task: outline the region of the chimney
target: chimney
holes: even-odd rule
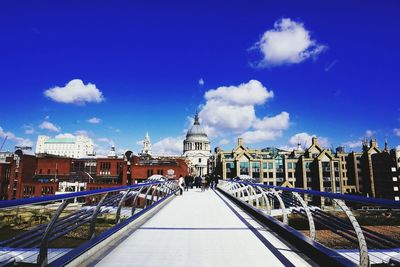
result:
[[[238,140],[238,146],[243,146],[243,138],[239,137]]]
[[[313,138],[312,136],[312,145],[314,145],[318,144],[318,138],[314,136]]]

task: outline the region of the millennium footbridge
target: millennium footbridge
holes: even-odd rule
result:
[[[179,197],[177,181],[170,181],[160,176],[153,176],[145,182],[137,185],[18,200],[0,201],[1,234],[0,239],[0,266],[116,266],[335,266],[398,266],[400,262],[399,218],[400,204],[394,201],[259,184],[250,179],[221,180],[216,188],[203,192],[199,189],[191,189]]]

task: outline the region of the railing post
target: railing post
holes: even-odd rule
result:
[[[150,191],[153,186],[154,185],[150,185],[147,191],[146,192],[144,199],[144,204],[143,208],[144,210],[147,206],[147,197]]]
[[[271,215],[271,206],[269,202],[269,198],[268,196],[262,188],[258,186],[258,188],[261,192],[265,200],[267,210],[267,214],[270,215]]]
[[[282,212],[283,218],[283,222],[284,224],[288,224],[288,215],[286,210],[285,205],[281,197],[278,192],[274,189],[272,189],[273,194],[277,197],[278,201],[279,201]]]
[[[255,189],[253,186],[248,185],[249,188],[250,186],[250,190],[254,196],[256,202],[256,206],[258,209],[259,205],[259,201],[256,190]],[[254,205],[254,199],[252,199],[252,205]]]
[[[118,224],[120,221],[120,215],[122,207],[122,205],[128,195],[131,191],[133,189],[128,189],[126,193],[124,195],[119,202],[117,210],[115,219],[115,223]]]
[[[42,267],[47,265],[48,263],[48,243],[50,235],[56,224],[57,220],[63,211],[69,203],[69,200],[64,200],[64,201],[58,208],[56,212],[47,226],[42,238],[40,245],[40,247],[39,254],[37,260],[37,264]]]
[[[316,232],[315,225],[312,214],[309,208],[306,203],[300,195],[296,192],[292,192],[293,196],[300,202],[302,206],[305,211],[308,220],[309,226],[309,233],[310,237],[312,240],[316,240]]]
[[[367,267],[371,265],[370,264],[367,245],[363,232],[358,222],[351,211],[347,206],[344,201],[336,199],[332,200],[337,203],[340,207],[346,214],[352,225],[356,233],[359,244],[359,266],[363,267]]]
[[[93,239],[95,236],[95,227],[97,219],[98,214],[100,211],[100,209],[109,193],[106,193],[101,199],[94,210],[92,216],[90,220],[89,237],[89,239]]]
[[[141,190],[138,190],[138,192],[133,201],[132,206],[131,216],[134,215],[136,208],[137,204],[137,200],[140,196],[140,195],[142,192],[144,188],[145,190],[146,186],[144,186],[139,189]]]
[[[159,189],[161,185],[159,184],[157,184],[153,190],[151,197],[150,204],[151,206],[154,202],[153,201],[155,193],[156,193],[156,191],[158,196]]]

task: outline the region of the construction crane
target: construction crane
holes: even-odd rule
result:
[[[1,151],[8,137],[8,135],[6,135],[4,139],[0,148],[0,152]]]

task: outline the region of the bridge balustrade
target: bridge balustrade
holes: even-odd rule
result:
[[[151,179],[144,183],[128,186],[63,194],[51,196],[4,201],[0,201],[0,266],[33,264],[41,266],[50,265],[57,260],[57,265],[63,265],[110,236],[137,218],[173,195],[178,189],[176,181],[168,181],[168,179]]]
[[[217,187],[222,191],[259,213],[271,218],[275,224],[295,227],[299,222],[298,217],[306,219],[308,230],[304,232],[304,224],[300,227],[310,240],[323,243],[327,246],[327,241],[342,240],[344,244],[345,249],[336,249],[347,257],[357,261],[360,266],[369,266],[375,263],[400,264],[400,203],[395,201],[351,195],[324,192],[294,188],[273,186],[257,183],[251,178],[243,180],[222,180]],[[363,222],[364,226],[360,225],[359,221]],[[387,216],[387,220],[381,220]]]

